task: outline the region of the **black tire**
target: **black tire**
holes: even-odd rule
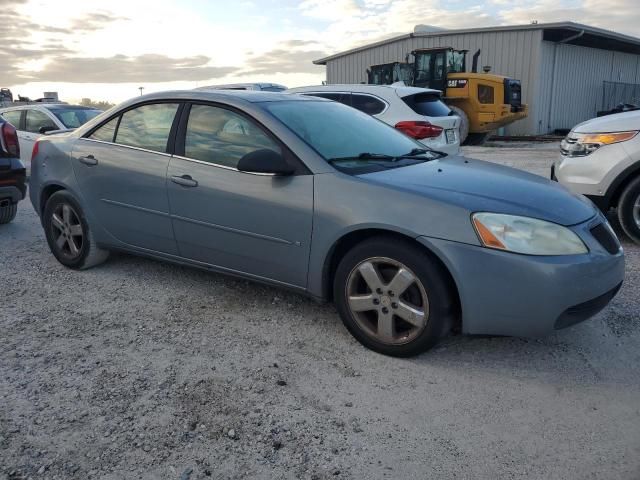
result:
[[[636,243],[640,245],[640,211],[636,210],[634,215],[634,207],[640,203],[640,175],[628,184],[622,193],[619,200],[617,210],[619,221],[625,233]]]
[[[459,128],[460,145],[462,145],[465,141],[469,133],[469,121],[468,117],[465,112],[461,108],[454,105],[448,105],[451,110],[458,116],[460,117],[461,121]]]
[[[10,203],[7,205],[0,207],[0,224],[6,224],[10,222],[15,219],[17,212],[17,203]]]
[[[469,133],[464,144],[470,146],[480,146],[484,144],[490,135],[489,131],[484,133]]]
[[[371,350],[387,355],[398,357],[410,357],[421,353],[432,347],[446,334],[450,331],[454,324],[456,310],[455,295],[448,274],[437,260],[424,249],[410,242],[395,238],[382,236],[366,240],[352,248],[340,261],[334,277],[333,291],[335,304],[345,326],[358,341]],[[359,324],[348,303],[349,278],[365,261],[383,257],[394,260],[407,267],[421,283],[428,297],[426,319],[426,324],[414,339],[401,344],[391,344],[382,342]],[[398,321],[398,317],[392,313],[393,323]],[[396,301],[400,302],[400,296]]]
[[[97,246],[82,209],[73,196],[69,193],[65,191],[58,191],[49,198],[45,206],[42,219],[46,238],[52,253],[60,263],[69,268],[78,270],[90,268],[103,262],[108,258],[109,252]],[[82,237],[79,243],[76,239],[78,253],[74,255],[72,252],[66,253],[64,249],[59,247],[56,243],[56,233],[60,231],[54,228],[54,213],[58,212],[66,206],[70,206],[74,214],[82,231]]]

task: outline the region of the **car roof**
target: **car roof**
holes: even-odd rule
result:
[[[394,84],[390,85],[352,84],[333,84],[329,85],[322,85],[301,87],[289,89],[289,92],[293,93],[300,92],[345,91],[374,94],[383,96],[391,93],[395,93],[401,97],[422,93],[431,93],[440,95],[443,93],[439,90],[431,89]]]
[[[45,108],[49,110],[64,109],[91,110],[100,110],[94,107],[90,107],[79,105],[71,105],[64,103],[32,103],[27,105],[7,106],[9,107],[0,108],[0,111],[21,110],[28,109],[32,109]]]
[[[196,88],[195,90],[220,89],[245,89],[254,87],[263,88],[276,87],[281,88],[286,90],[288,88],[285,86],[280,84],[263,82],[255,82],[253,83],[241,83],[225,84],[205,86]]]
[[[143,101],[162,100],[173,99],[189,101],[190,100],[214,101],[237,100],[244,101],[248,103],[256,103],[286,101],[316,101],[321,99],[300,95],[293,95],[280,92],[272,92],[249,90],[230,90],[214,89],[208,90],[205,89],[201,90],[176,90],[157,92],[133,98],[124,104],[134,104]]]

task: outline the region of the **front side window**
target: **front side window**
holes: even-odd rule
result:
[[[20,129],[20,120],[22,112],[21,110],[12,110],[14,111],[9,111],[2,113],[2,117],[7,121],[13,125],[16,129]]]
[[[136,147],[159,152],[166,152],[170,132],[173,121],[179,105],[175,103],[163,103],[159,104],[144,105],[125,112],[122,116],[116,135],[115,143],[128,146]]]
[[[434,76],[434,80],[441,80],[444,78],[445,70],[445,53],[439,53],[435,55]]]
[[[25,129],[27,132],[38,133],[42,133],[40,129],[53,130],[58,130],[59,128],[55,123],[49,116],[42,112],[37,110],[27,110],[26,114],[26,118]]]
[[[118,116],[108,122],[97,129],[93,133],[89,138],[106,142],[113,142],[116,128],[120,117]]]
[[[234,112],[222,108],[204,105],[193,105],[190,111],[185,138],[185,157],[228,167],[236,168],[239,161],[244,155],[257,150],[270,149],[282,154],[280,147],[270,138],[251,120]]]
[[[384,110],[386,106],[384,102],[372,96],[354,93],[351,95],[352,107],[370,115],[375,115],[380,113]]]

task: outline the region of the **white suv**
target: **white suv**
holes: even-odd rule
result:
[[[400,130],[432,149],[454,155],[459,154],[460,144],[459,128],[461,121],[441,99],[441,92],[437,90],[394,85],[343,84],[302,87],[289,89],[285,92],[316,96],[340,102],[367,113]]]
[[[552,166],[551,176],[574,192],[586,195],[601,209],[606,212],[611,208],[616,208],[621,226],[630,238],[640,244],[640,134],[640,110],[610,115],[593,119],[577,125],[561,143],[561,157]]]

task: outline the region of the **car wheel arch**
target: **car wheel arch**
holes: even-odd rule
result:
[[[322,296],[324,300],[332,301],[333,283],[336,270],[341,260],[348,251],[358,244],[373,237],[390,237],[398,240],[407,242],[417,246],[437,261],[445,274],[446,274],[456,302],[458,324],[454,326],[454,330],[461,331],[461,305],[459,289],[457,283],[446,264],[435,252],[416,240],[414,237],[396,231],[379,228],[366,228],[351,231],[346,233],[335,241],[325,258],[323,269],[322,289],[323,288]]]
[[[606,203],[606,207],[605,211],[611,208],[617,208],[619,200],[622,194],[622,193],[631,182],[640,175],[640,161],[628,167],[623,171],[614,179],[605,195],[608,200]]]
[[[50,197],[57,192],[63,190],[69,190],[62,185],[58,184],[49,184],[42,188],[40,195],[39,215],[42,216],[46,205]]]

